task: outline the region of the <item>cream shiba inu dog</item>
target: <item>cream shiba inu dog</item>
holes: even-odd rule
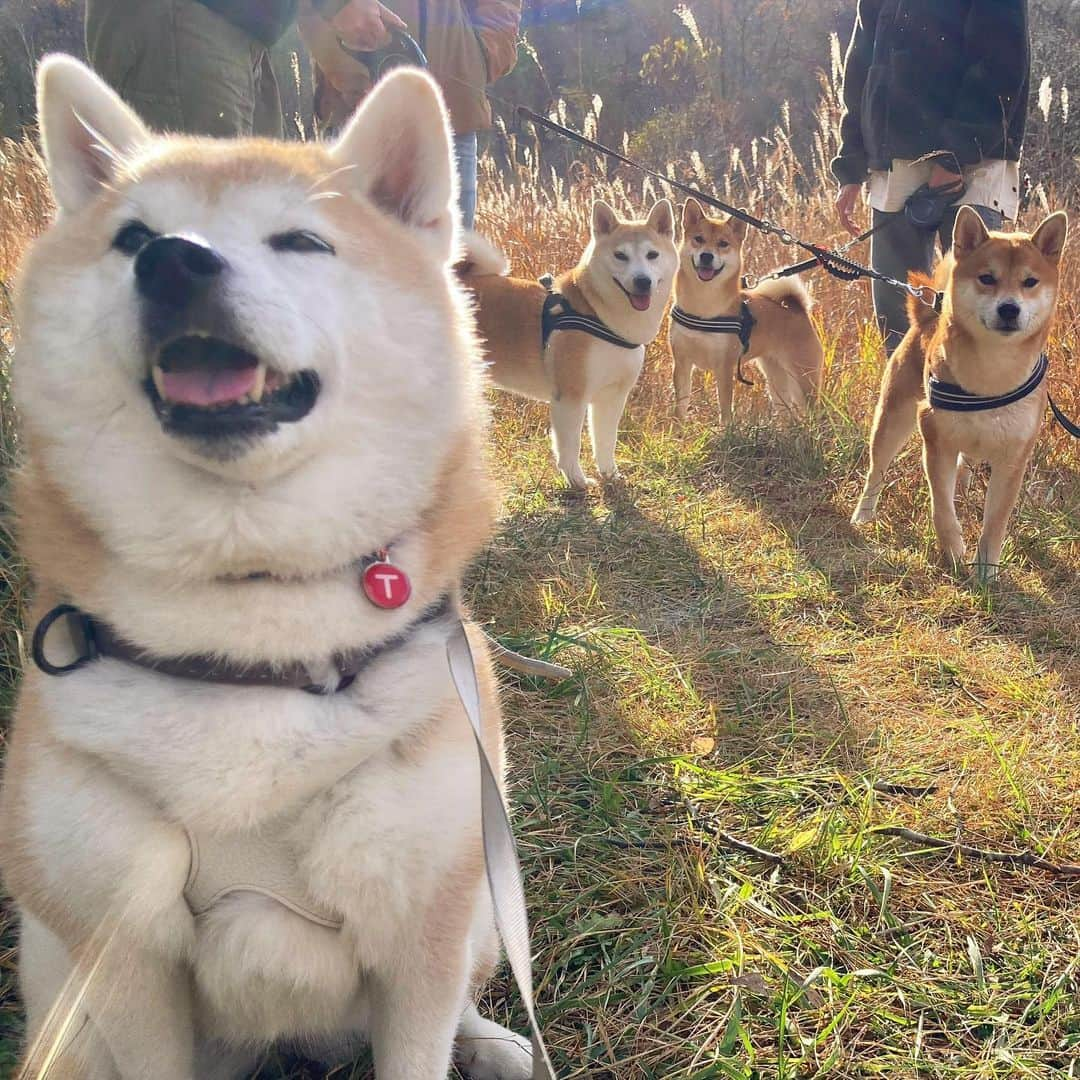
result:
[[[803,284],[794,277],[766,282],[751,290],[742,289],[742,251],[747,224],[731,217],[710,218],[696,199],[690,197],[683,206],[680,257],[669,329],[676,413],[679,419],[687,418],[695,366],[710,371],[714,378],[721,427],[726,427],[732,419],[735,376],[741,356],[755,363],[764,378],[772,406],[801,415],[820,386],[823,361],[823,350],[809,317],[811,303]]]
[[[657,201],[645,221],[622,221],[611,207],[599,200],[593,207],[591,238],[578,266],[554,279],[551,290],[536,282],[508,277],[506,259],[477,236],[469,241],[469,256],[461,269],[465,281],[476,295],[479,333],[486,340],[492,381],[500,388],[551,404],[551,433],[557,464],[572,488],[582,491],[588,484],[580,463],[582,433],[587,413],[594,457],[600,475],[609,480],[618,477],[615,454],[619,424],[629,395],[643,368],[645,346],[658,334],[677,265],[673,207],[668,200]]]
[[[954,502],[959,477],[967,478],[967,463],[989,462],[991,471],[975,565],[980,580],[996,577],[1007,526],[1047,408],[1045,351],[1058,294],[1059,264],[1067,234],[1067,218],[1061,211],[1048,217],[1034,233],[990,233],[976,212],[964,206],[956,218],[952,252],[939,263],[934,280],[913,278],[916,284],[931,285],[943,294],[941,315],[914,298],[908,301],[912,327],[886,366],[872,428],[869,474],[851,522],[858,524],[874,519],[887,469],[918,423],[924,445],[924,465],[931,495],[933,522],[941,552],[958,564],[965,560],[965,545]]]
[[[16,493],[22,546],[35,580],[36,659],[22,686],[3,780],[2,868],[21,923],[20,979],[31,1038],[60,1045],[49,1076],[92,1080],[211,1080],[246,1076],[263,1048],[278,1040],[331,1046],[370,1040],[379,1080],[445,1080],[452,1058],[471,1077],[524,1080],[532,1075],[528,1044],[477,1013],[470,996],[491,973],[498,953],[481,847],[478,765],[471,732],[446,669],[446,639],[460,616],[459,579],[491,530],[495,502],[485,466],[482,370],[466,299],[452,272],[455,192],[446,116],[433,82],[418,72],[396,72],[380,84],[333,146],[155,137],[86,67],[55,56],[39,72],[39,103],[48,171],[60,214],[27,257],[18,292],[19,349],[14,382],[25,458]],[[501,761],[498,700],[481,639],[475,638],[489,758]],[[49,1010],[63,991],[73,1003],[69,1024]]]

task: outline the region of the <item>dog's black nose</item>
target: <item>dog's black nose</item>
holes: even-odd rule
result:
[[[636,291],[640,293],[646,293],[652,290],[652,279],[647,275],[636,275],[633,280],[633,284]]]
[[[999,318],[1006,323],[1016,322],[1022,310],[1018,304],[1011,302],[1004,302],[998,305],[997,311]]]
[[[176,309],[186,308],[197,297],[206,292],[226,267],[225,259],[204,241],[179,235],[164,235],[153,240],[141,249],[135,261],[135,275],[138,289],[143,296],[157,304]]]
[[[714,260],[714,253],[706,251],[700,253],[698,258],[699,264],[707,267],[712,265]]]

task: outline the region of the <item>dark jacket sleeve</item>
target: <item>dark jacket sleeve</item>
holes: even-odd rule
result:
[[[1014,137],[1021,134],[1027,102],[1030,68],[1030,53],[1026,0],[972,0],[965,27],[965,72],[954,101],[951,115],[943,121],[940,144],[955,153],[962,166],[977,164],[982,158],[1007,156],[1003,146],[1010,131]]]
[[[868,176],[867,157],[861,130],[861,107],[866,79],[873,57],[875,33],[880,0],[858,0],[855,24],[845,58],[842,93],[844,109],[841,121],[841,142],[838,155],[831,163],[832,172],[840,183],[862,183]]]

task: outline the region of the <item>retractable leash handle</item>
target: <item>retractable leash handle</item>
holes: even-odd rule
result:
[[[962,198],[967,189],[963,180],[953,182],[934,187],[924,184],[908,197],[905,203],[903,212],[909,223],[918,228],[928,231],[939,229],[949,208]]]

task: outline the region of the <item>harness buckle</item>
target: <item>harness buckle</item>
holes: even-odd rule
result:
[[[73,605],[61,604],[49,611],[38,624],[32,637],[31,656],[36,666],[47,675],[54,676],[65,675],[75,671],[98,658],[99,652],[94,633],[94,626],[90,617]],[[45,653],[45,640],[54,624],[61,619],[66,619],[72,641],[79,653],[75,660],[65,665],[55,665],[48,660]]]

